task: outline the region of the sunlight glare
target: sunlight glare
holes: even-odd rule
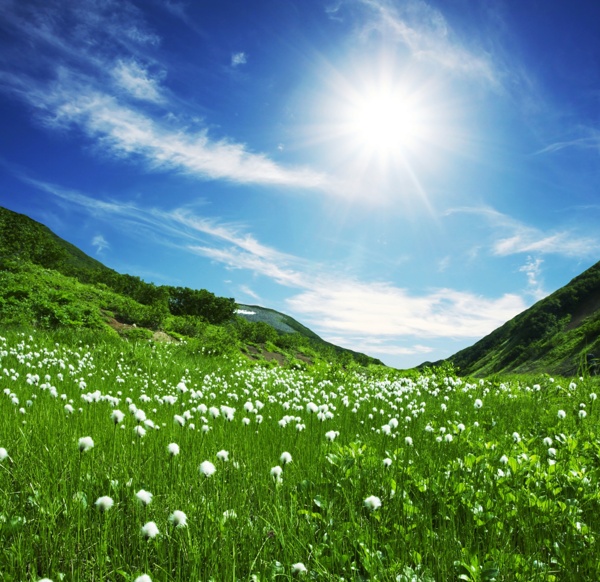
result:
[[[413,148],[420,139],[424,137],[425,131],[424,121],[417,105],[409,98],[396,93],[376,91],[363,95],[352,105],[348,115],[348,130],[361,146],[374,153],[387,154],[397,148]]]

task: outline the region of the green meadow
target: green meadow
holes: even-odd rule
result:
[[[478,379],[458,378],[450,368],[405,374],[388,368],[317,364],[311,367],[279,367],[250,362],[241,355],[208,355],[183,344],[160,344],[145,340],[130,342],[89,331],[4,332],[0,340],[0,580],[163,581],[371,580],[390,581],[508,580],[537,581],[595,580],[600,577],[598,537],[600,526],[599,487],[598,383],[595,378],[552,378],[548,376]]]

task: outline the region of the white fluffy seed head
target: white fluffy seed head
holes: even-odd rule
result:
[[[141,528],[141,532],[143,536],[147,539],[153,539],[159,534],[159,530],[155,522],[150,521]]]
[[[137,499],[144,505],[146,505],[146,506],[150,504],[152,500],[153,494],[149,492],[142,489],[135,494]]]
[[[213,475],[216,471],[214,464],[209,461],[205,461],[200,464],[199,470],[205,477],[209,477]]]
[[[381,499],[375,496],[369,496],[364,500],[364,504],[366,508],[372,511],[377,510],[380,506],[381,508]]]
[[[111,497],[107,496],[102,496],[96,500],[95,504],[98,509],[103,512],[107,511],[111,508],[113,507],[114,503],[113,499]]]
[[[187,517],[184,511],[176,510],[170,515],[169,519],[174,526],[179,528],[187,526]]]
[[[80,452],[86,452],[90,450],[90,449],[94,447],[94,443],[92,438],[88,436],[86,437],[81,437],[78,442],[78,447]]]
[[[296,574],[298,575],[307,573],[307,569],[303,563],[298,562],[298,563],[293,564],[291,567],[292,574]]]

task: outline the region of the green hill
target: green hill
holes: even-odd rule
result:
[[[0,321],[5,325],[54,328],[63,326],[89,328],[109,332],[115,330],[124,336],[147,339],[161,333],[180,340],[192,340],[214,352],[241,351],[254,359],[268,357],[281,363],[312,362],[320,360],[365,365],[382,363],[378,360],[325,342],[318,335],[289,316],[269,309],[250,306],[238,306],[232,298],[219,297],[204,289],[154,285],[134,276],[119,273],[90,257],[75,246],[59,237],[44,225],[26,216],[0,207]],[[242,312],[251,310],[260,315],[255,318],[244,317]]]
[[[568,284],[537,303],[470,347],[460,351],[447,360],[459,368],[460,373],[484,376],[496,373],[518,373],[541,372],[567,375],[580,374],[590,367],[596,368],[596,360],[600,353],[600,261]]]

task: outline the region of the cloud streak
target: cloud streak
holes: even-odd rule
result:
[[[506,256],[518,254],[552,254],[572,258],[583,258],[596,255],[600,249],[600,241],[596,237],[580,236],[574,231],[565,229],[546,232],[523,223],[490,207],[483,206],[481,207],[464,207],[448,210],[445,215],[458,214],[473,214],[484,218],[491,226],[495,234],[490,243],[490,248],[493,255],[500,256]]]
[[[433,64],[453,73],[483,80],[492,86],[499,87],[500,83],[494,64],[482,50],[479,55],[466,48],[454,38],[452,29],[442,13],[421,0],[411,0],[401,3],[393,3],[387,0],[356,0],[367,8],[371,16],[362,25],[362,35],[368,35],[374,31],[382,33],[405,46],[413,57],[420,61]]]
[[[22,38],[22,50],[30,57],[14,64],[8,59],[0,60],[0,88],[26,102],[37,111],[38,119],[50,129],[79,130],[92,142],[97,150],[107,152],[116,158],[127,158],[139,161],[152,171],[179,172],[204,180],[221,180],[235,183],[324,190],[334,187],[332,180],[324,174],[308,168],[282,166],[264,154],[251,151],[248,146],[226,137],[214,138],[205,127],[193,131],[186,123],[173,121],[182,118],[180,104],[170,99],[168,90],[161,84],[167,72],[152,58],[152,48],[161,41],[146,25],[134,6],[126,2],[97,2],[86,0],[67,8],[51,1],[36,13],[8,10],[0,18],[0,24]],[[61,59],[44,59],[45,51],[60,53]],[[236,66],[245,63],[244,52],[233,56]],[[66,15],[75,21],[70,29],[60,24]],[[40,67],[45,69],[45,75],[38,74]],[[151,110],[147,104],[159,107]]]

